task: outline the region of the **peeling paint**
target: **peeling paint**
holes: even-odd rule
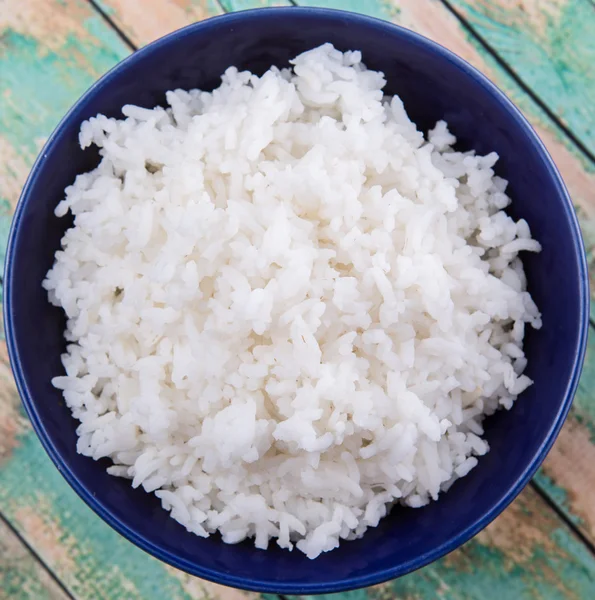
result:
[[[77,99],[98,77],[126,55],[126,51],[108,45],[101,47],[90,44],[83,55],[76,38],[68,36],[58,52],[51,51],[40,57],[40,42],[9,29],[3,32],[0,62],[0,134],[18,153],[28,166],[32,163],[38,151],[37,141],[39,137],[49,135],[60,119]]]
[[[28,173],[30,165],[17,151],[4,137],[0,136],[0,199],[9,203],[11,207],[15,206],[19,195]],[[0,238],[0,245],[4,246],[4,240]],[[5,217],[0,216],[0,221]],[[0,100],[0,107],[3,101]],[[0,115],[0,122],[3,120]]]
[[[537,477],[537,481],[562,510],[580,527],[588,538],[595,543],[595,504],[593,500],[595,492],[595,448],[589,430],[574,419],[569,419],[559,437],[555,445],[543,465],[541,474]]]
[[[30,428],[29,422],[21,412],[20,399],[13,386],[7,387],[2,386],[0,389],[0,466],[9,459],[13,451],[18,445],[19,435],[24,431]]]
[[[540,501],[533,491],[527,490],[524,497],[530,498],[531,502],[515,502],[495,521],[477,535],[476,539],[479,544],[500,550],[505,557],[509,567],[516,565],[531,566],[531,562],[537,549],[544,551],[548,555],[561,555],[561,558],[567,558],[551,538],[553,532],[560,527],[560,523],[553,512],[543,508]]]
[[[512,505],[479,535],[459,549],[423,569],[373,589],[342,593],[332,596],[321,596],[326,600],[426,600],[430,599],[457,600],[549,599],[563,600],[592,598],[595,584],[595,560],[589,552],[556,517],[532,489],[526,489]]]
[[[84,38],[84,31],[83,22],[93,14],[85,0],[70,0],[67,6],[60,6],[60,3],[53,0],[40,2],[33,0],[3,0],[0,16],[0,30],[11,30],[15,33],[24,37],[35,39],[43,45],[42,53],[48,50],[58,51],[62,44],[63,38],[72,35],[77,38]]]
[[[232,12],[249,9],[276,6],[285,6],[289,5],[288,0],[221,0],[221,4],[227,12]],[[324,4],[324,0],[322,0],[321,5]]]
[[[31,429],[30,423],[22,411],[21,402],[17,392],[10,368],[6,351],[6,346],[4,342],[0,340],[0,466],[9,459],[13,451],[18,445],[19,436],[23,433]]]
[[[207,593],[188,595],[177,577],[171,576],[165,565],[134,546],[113,530],[89,509],[68,485],[46,455],[35,435],[31,432],[21,436],[11,458],[0,470],[0,509],[13,525],[61,579],[76,598],[120,598],[128,600],[154,598],[166,598],[170,600],[207,600]]]
[[[59,586],[19,539],[4,523],[0,521],[0,600],[68,600],[67,594]]]
[[[24,535],[30,539],[35,539],[37,551],[58,571],[70,570],[74,569],[75,563],[71,555],[72,548],[76,545],[76,540],[68,539],[58,523],[51,519],[51,508],[49,502],[42,495],[33,495],[34,504],[29,506],[19,506],[18,498],[13,500],[13,508],[15,519],[19,524]]]
[[[460,9],[476,30],[541,98],[591,151],[595,151],[595,113],[592,109],[592,102],[595,95],[595,18],[592,5],[586,0],[527,0],[513,3],[508,0],[473,1],[469,0],[453,0],[454,6]]]
[[[111,0],[107,2],[100,2],[101,7],[113,18],[115,23],[124,30],[129,38],[138,46],[142,46],[177,29],[199,20],[221,13],[221,9],[215,1],[207,1],[163,0],[152,4],[152,10],[147,11],[146,0]]]

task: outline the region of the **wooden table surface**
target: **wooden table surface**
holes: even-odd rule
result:
[[[275,4],[315,5],[359,11],[404,25],[448,47],[490,77],[519,106],[541,136],[562,173],[580,217],[591,269],[595,274],[595,2],[591,0],[308,0],[268,2],[264,0],[0,0],[0,258],[2,262],[11,215],[30,167],[43,142],[72,103],[99,76],[137,48],[179,27],[224,12]],[[113,531],[76,496],[47,458],[21,409],[10,370],[4,341],[0,341],[0,599],[195,599],[244,600],[258,596],[195,579],[150,557]],[[392,582],[361,591],[340,594],[337,600],[400,599],[595,599],[595,333],[591,330],[584,372],[570,416],[546,462],[528,487],[500,517],[466,545],[430,566]]]

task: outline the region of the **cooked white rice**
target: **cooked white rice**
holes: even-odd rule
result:
[[[513,221],[505,212],[507,182],[494,174],[495,152],[484,157],[452,150],[455,139],[442,120],[425,137],[409,119],[399,98],[383,97],[384,76],[363,66],[360,52],[341,53],[328,44],[296,57],[292,70],[272,68],[261,77],[229,67],[216,91],[168,91],[168,109],[124,106],[122,121],[100,115],[81,124],[80,144],[100,146],[102,161],[94,171],[78,176],[55,211],[59,217],[71,211],[75,217],[44,283],[52,303],[65,309],[68,352],[61,357],[67,375],[53,379],[78,421],[78,452],[96,459],[110,457],[110,472],[156,494],[173,518],[200,537],[219,531],[224,541],[233,544],[253,535],[256,547],[265,549],[273,537],[282,548],[296,548],[313,558],[376,525],[394,502],[421,508],[474,468],[487,449],[481,420],[500,407],[508,409],[531,381],[523,372],[527,363],[522,349],[525,324],[541,327],[540,315],[528,292],[519,251],[539,251],[525,220]]]

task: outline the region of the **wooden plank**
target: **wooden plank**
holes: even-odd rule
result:
[[[208,17],[228,12],[271,6],[287,5],[287,1],[281,0],[161,0],[157,2],[151,2],[151,10],[147,10],[146,0],[100,0],[96,3],[128,37],[138,46],[144,45],[175,30]]]
[[[164,0],[157,2],[151,2],[151,6],[148,10],[146,0],[100,0],[96,3],[112,20],[137,46],[145,44],[139,40],[154,40],[193,22],[223,13],[221,6],[216,0]]]
[[[476,537],[459,549],[423,569],[388,583],[364,590],[344,593],[336,596],[313,596],[289,597],[290,600],[389,600],[425,600],[438,598],[442,600],[498,600],[512,598],[516,600],[543,599],[577,600],[595,597],[595,559],[566,527],[562,526],[542,499],[531,488],[527,488],[508,509]]]
[[[286,6],[291,3],[287,0],[219,0],[219,2],[226,12],[233,12],[257,8],[280,6]]]
[[[29,169],[43,142],[75,99],[103,73],[125,55],[119,37],[110,29],[105,27],[102,19],[82,0],[69,3],[67,11],[56,2],[4,0],[0,9],[0,260],[3,265],[11,214]],[[92,33],[102,29],[103,36],[101,41]]]
[[[280,6],[289,4],[288,0],[160,0],[156,2],[151,2],[151,10],[147,12],[145,0],[100,0],[96,3],[128,37],[138,48],[177,29],[211,16],[215,16],[223,13],[272,6]]]
[[[595,330],[591,329],[588,342],[587,357],[571,414],[557,441],[535,479],[570,520],[574,522],[586,537],[595,545],[595,453]]]
[[[4,0],[0,15],[0,198],[14,206],[31,164],[49,134],[77,97],[102,74],[129,53],[115,32],[106,26],[102,18],[89,8],[87,2],[80,0],[69,2],[64,8],[59,1]]]
[[[508,0],[451,0],[452,5],[535,92],[589,150],[595,155],[595,111],[592,106],[595,95],[595,12],[590,0],[522,0],[515,2]]]
[[[170,599],[246,599],[249,595],[192,578],[150,557],[120,536],[96,516],[73,492],[50,462],[22,413],[8,363],[5,344],[0,344],[0,511],[77,598],[140,598],[162,597]],[[103,73],[128,54],[128,47],[85,0],[5,0],[0,7],[0,200],[0,236],[6,235],[11,212],[30,166],[41,144],[77,97]],[[31,582],[32,597],[43,598],[43,585],[37,590]],[[10,586],[18,585],[13,569]],[[4,252],[5,238],[0,238],[0,250]]]
[[[197,599],[246,600],[250,595],[202,581],[165,565],[134,546],[109,527],[85,505],[65,482],[40,445],[34,434],[30,433],[20,437],[11,457],[0,470],[0,507],[5,516],[56,574],[71,593],[77,598],[93,600],[97,598],[122,598],[131,599],[161,598],[185,600]]]
[[[0,600],[69,600],[69,597],[43,566],[4,521],[0,520]]]

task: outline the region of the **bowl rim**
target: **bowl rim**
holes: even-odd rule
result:
[[[102,519],[120,534],[151,555],[175,567],[201,578],[220,584],[255,592],[286,594],[310,594],[333,593],[371,586],[393,579],[425,566],[452,551],[470,539],[499,515],[517,496],[528,483],[550,450],[566,418],[578,385],[586,350],[590,301],[588,271],[584,246],[577,217],[562,178],[544,144],[521,112],[501,90],[478,70],[453,52],[424,36],[391,22],[353,12],[333,9],[289,6],[290,7],[260,8],[219,15],[184,27],[154,41],[121,60],[90,87],[73,105],[55,128],[35,161],[19,198],[11,224],[4,265],[4,298],[3,312],[8,352],[18,391],[27,414],[44,449],[67,482],[84,502]],[[520,133],[525,135],[544,160],[571,227],[573,244],[580,277],[580,306],[579,341],[566,391],[551,428],[545,435],[543,443],[521,474],[500,501],[486,510],[482,517],[469,524],[455,536],[430,551],[392,567],[324,583],[296,583],[247,578],[205,567],[182,558],[154,543],[131,528],[113,514],[110,506],[100,501],[80,483],[75,473],[63,462],[40,417],[24,376],[12,318],[12,287],[14,256],[24,209],[32,189],[65,124],[72,119],[78,108],[99,92],[118,73],[131,67],[144,56],[157,51],[174,38],[182,38],[226,24],[232,26],[235,22],[272,17],[295,18],[296,12],[332,21],[339,19],[376,28],[380,31],[405,38],[411,43],[423,47],[441,59],[453,64],[498,100],[514,119]]]

